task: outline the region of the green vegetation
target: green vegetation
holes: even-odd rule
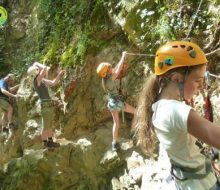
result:
[[[85,59],[87,54],[96,54],[115,36],[127,37],[127,39],[143,52],[154,53],[156,48],[162,43],[166,41],[186,38],[186,36],[207,39],[209,34],[214,32],[220,20],[220,15],[216,12],[210,11],[210,6],[214,7],[219,4],[219,0],[208,1],[204,1],[197,14],[196,14],[200,1],[185,0],[181,5],[179,1],[160,0],[136,1],[115,0],[108,2],[101,0],[84,0],[80,1],[64,0],[39,0],[29,4],[30,19],[28,20],[29,28],[24,37],[18,40],[13,39],[9,36],[6,40],[7,44],[5,48],[8,54],[13,56],[8,57],[5,61],[5,65],[9,65],[19,74],[25,73],[26,69],[33,61],[37,60],[50,65],[59,65],[72,68],[80,67],[85,64]],[[122,30],[117,26],[121,25],[125,33],[121,35]],[[191,24],[193,29],[190,30]]]
[[[33,170],[33,165],[26,160],[24,159],[19,159],[16,161],[17,160],[13,160],[6,166],[8,167],[4,169],[5,175],[9,175],[5,178],[4,183],[1,184],[3,189],[10,190],[15,189],[19,189],[20,185],[21,184],[22,184],[25,179],[26,178],[31,175],[34,175],[31,173]]]
[[[97,23],[97,19],[98,11],[104,8],[100,1],[78,1],[74,3],[70,0],[62,1],[51,1],[41,0],[39,8],[42,14],[41,13],[40,21],[44,23],[44,30],[41,35],[41,40],[42,44],[40,44],[42,50],[41,55],[41,60],[46,63],[51,64],[60,64],[66,67],[75,67],[84,64],[86,53],[87,55],[87,51],[91,46],[95,54],[94,49],[98,49],[100,44],[94,38],[95,33],[98,28],[99,24],[103,27],[103,23]],[[106,22],[106,28],[108,23]]]

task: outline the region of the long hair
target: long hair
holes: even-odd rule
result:
[[[158,83],[157,78],[155,75],[151,75],[147,80],[144,85],[141,93],[140,94],[136,111],[132,127],[133,128],[135,133],[135,137],[137,138],[137,143],[146,154],[150,155],[155,151],[156,137],[154,132],[154,128],[152,122],[152,117],[153,113],[152,108],[152,104],[158,100],[159,92],[160,87]]]
[[[170,80],[170,76],[175,72],[181,73],[184,77],[184,78],[193,71],[205,65],[203,64],[199,65],[198,65],[190,67],[186,67],[176,68],[169,71],[164,75],[162,76],[151,75],[144,84],[142,90],[140,94],[136,111],[134,119],[132,125],[133,131],[134,129],[135,136],[137,139],[137,145],[139,145],[144,152],[148,155],[152,155],[154,153],[156,146],[157,139],[154,131],[154,127],[152,123],[152,117],[153,113],[152,108],[152,104],[156,102],[158,100],[160,92],[169,84]]]

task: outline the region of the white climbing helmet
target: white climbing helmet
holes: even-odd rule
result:
[[[31,66],[30,68],[29,66],[28,72],[27,70],[28,75],[32,77],[36,77],[36,76],[39,72],[39,68],[36,66]]]

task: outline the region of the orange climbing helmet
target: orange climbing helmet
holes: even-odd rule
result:
[[[96,71],[99,76],[103,78],[105,78],[107,74],[108,69],[112,66],[111,64],[106,62],[103,62],[99,64]]]
[[[161,75],[172,69],[179,67],[192,66],[196,65],[205,64],[208,62],[206,57],[202,49],[197,45],[191,42],[185,41],[172,41],[174,42],[169,42],[164,45],[157,50],[155,58],[155,63],[154,68],[156,76],[157,75]]]

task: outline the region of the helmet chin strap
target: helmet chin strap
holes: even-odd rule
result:
[[[184,73],[183,77],[183,81],[182,82],[178,82],[177,85],[178,88],[180,93],[180,98],[179,96],[180,101],[184,101],[185,100],[184,95],[184,84],[186,77],[189,73],[189,67],[187,67]]]
[[[184,82],[180,82],[176,84],[178,85],[177,86],[179,90],[180,95],[179,98],[180,101],[184,101]]]

